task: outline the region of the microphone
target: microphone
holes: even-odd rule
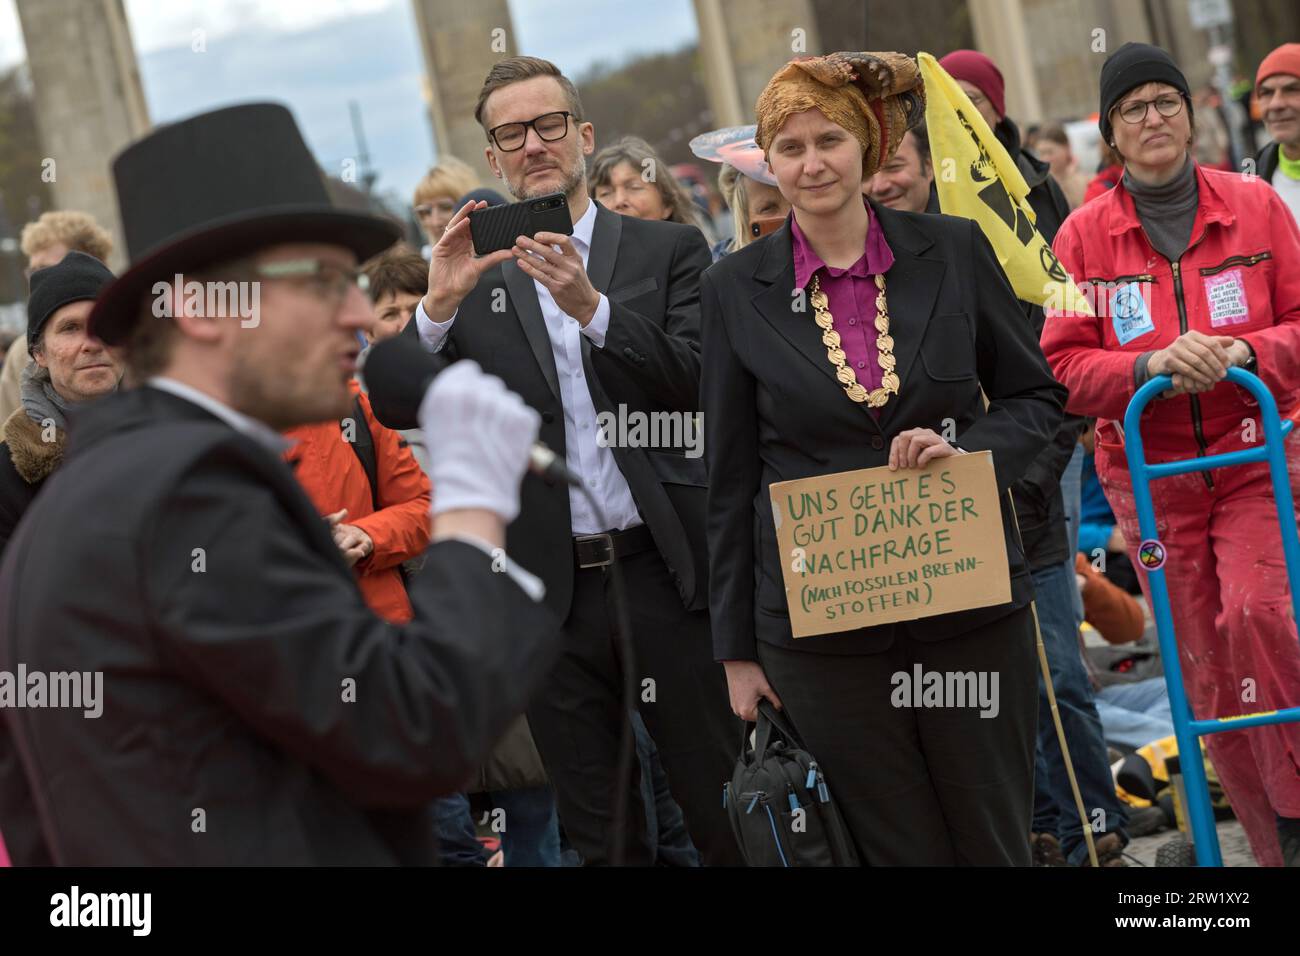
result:
[[[434,378],[451,364],[448,359],[425,350],[415,337],[403,332],[372,346],[365,355],[361,373],[367,387],[372,410],[379,422],[390,429],[401,430],[419,427],[418,413],[423,398]],[[561,459],[545,444],[536,441],[530,448],[528,470],[550,484],[565,483],[575,485],[581,484]]]

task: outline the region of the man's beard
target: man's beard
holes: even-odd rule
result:
[[[256,362],[241,361],[235,364],[229,384],[231,408],[278,431],[301,425],[341,418],[349,414],[351,406],[351,392],[345,385],[337,391],[311,388],[293,378],[292,362],[287,370],[282,364],[263,370],[259,369]]]
[[[564,171],[564,178],[559,187],[538,187],[534,189],[529,189],[522,185],[526,180],[526,173],[520,179],[521,184],[518,188],[508,184],[512,196],[519,201],[525,201],[560,192],[567,196],[574,192],[580,186],[585,184],[586,178],[585,157],[579,154],[575,165],[569,169]]]

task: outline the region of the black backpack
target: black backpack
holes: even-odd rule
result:
[[[860,865],[854,845],[832,799],[821,769],[786,719],[765,700],[760,700],[758,724],[745,723],[741,744],[741,752],[731,781],[724,785],[723,801],[742,854],[749,866],[823,867]],[[755,731],[754,749],[749,748],[750,731]]]

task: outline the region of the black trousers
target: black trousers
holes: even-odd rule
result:
[[[659,751],[673,797],[681,807],[690,836],[706,865],[744,865],[721,800],[723,783],[730,779],[738,752],[741,725],[731,712],[723,666],[713,661],[707,612],[686,612],[659,552],[649,551],[626,557],[621,564],[629,604],[638,687],[635,703]],[[615,618],[611,580],[603,568],[576,570],[573,602],[563,629],[565,645],[559,662],[527,713],[532,732],[555,789],[559,815],[569,840],[588,866],[607,864],[612,830],[613,780],[623,722],[621,663],[613,640]],[[650,866],[655,856],[645,834],[645,808],[640,795],[639,770],[634,758],[625,834],[625,863]]]
[[[789,650],[759,641],[758,655],[765,674],[808,749],[824,770],[828,785],[865,865],[1029,865],[1037,707],[1037,658],[1031,610],[1027,606],[1001,619],[951,639],[925,643],[901,635],[890,649],[874,655],[827,655]],[[913,681],[918,662],[924,672],[997,672],[996,716],[982,717],[979,706],[955,707],[950,696],[943,706],[913,706],[898,673]]]

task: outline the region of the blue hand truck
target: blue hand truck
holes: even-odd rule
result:
[[[1263,725],[1300,722],[1300,706],[1236,717],[1194,719],[1184,688],[1164,569],[1165,551],[1159,540],[1149,483],[1152,479],[1264,461],[1268,463],[1277,510],[1295,620],[1300,623],[1300,541],[1289,480],[1284,443],[1295,422],[1280,420],[1273,395],[1256,375],[1234,367],[1228,370],[1226,381],[1249,391],[1258,403],[1265,441],[1255,448],[1158,464],[1146,463],[1139,419],[1148,403],[1173,385],[1169,375],[1156,376],[1142,386],[1131,400],[1124,418],[1124,439],[1142,540],[1138,558],[1146,571],[1179,754],[1179,763],[1185,786],[1184,806],[1198,866],[1223,866],[1200,747],[1201,736]]]

